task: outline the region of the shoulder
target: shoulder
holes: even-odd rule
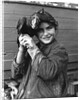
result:
[[[60,60],[64,62],[64,61],[67,62],[68,62],[68,53],[66,49],[63,44],[60,43],[56,41],[56,43],[51,46],[51,51],[49,56],[55,59],[59,58],[57,59],[59,60],[60,58]]]
[[[57,55],[57,53],[62,54],[67,54],[68,56],[68,53],[64,45],[65,44],[59,43],[56,39],[55,41],[52,45],[51,47],[51,51],[52,53],[56,53]]]
[[[64,44],[61,43],[56,40],[52,43],[51,48],[52,49],[65,49]]]

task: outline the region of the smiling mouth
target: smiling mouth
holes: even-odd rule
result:
[[[44,39],[48,39],[52,37],[52,35],[48,36],[42,38]]]

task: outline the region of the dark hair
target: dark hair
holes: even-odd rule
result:
[[[44,10],[45,9],[42,9],[32,15],[31,18],[33,19],[34,16],[38,16],[39,19],[36,30],[38,27],[39,29],[39,25],[43,22],[51,23],[55,28],[56,31],[58,27],[58,23],[52,15]]]

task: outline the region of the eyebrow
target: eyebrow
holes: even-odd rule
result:
[[[52,29],[53,25],[51,24],[50,24],[46,27],[45,28],[47,29],[51,27]],[[38,30],[42,30],[44,28],[39,27]]]
[[[50,25],[46,28],[53,27],[53,25],[52,25]]]
[[[50,24],[51,25],[49,25],[45,28],[49,27],[53,27],[54,26]],[[43,29],[41,28],[39,27],[39,29]]]

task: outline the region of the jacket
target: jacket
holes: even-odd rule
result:
[[[48,45],[45,45],[41,43],[38,43],[38,46],[41,52],[41,53],[37,55],[33,63],[33,65],[30,57],[27,52],[26,55],[26,57],[23,63],[19,65],[16,63],[15,58],[12,64],[12,78],[19,79],[20,77],[21,81],[18,89],[18,93],[16,97],[14,98],[19,99],[25,99],[29,98],[27,99],[38,98],[52,98],[61,97],[65,96],[67,87],[67,67],[68,59],[68,55],[65,48],[64,47],[64,46],[58,43],[57,40],[54,40],[53,42]],[[42,55],[44,56],[41,61],[42,62],[38,63],[38,58],[39,60],[40,55]]]

